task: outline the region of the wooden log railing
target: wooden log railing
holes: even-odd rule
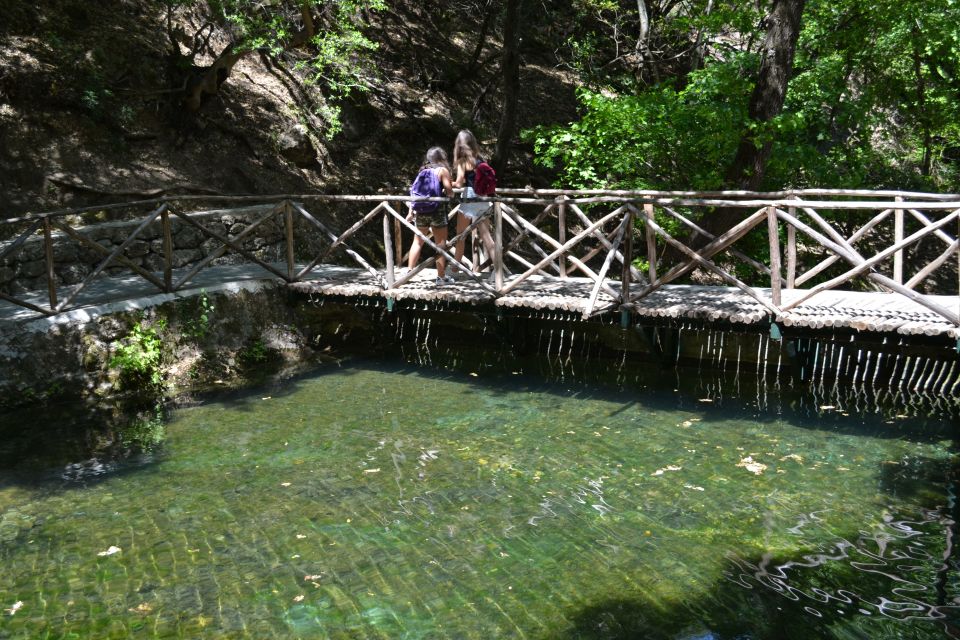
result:
[[[799,190],[773,193],[502,189],[497,197],[477,199],[491,203],[487,212],[442,246],[415,226],[407,208],[414,198],[400,195],[302,195],[230,197],[190,196],[49,212],[0,221],[0,232],[13,239],[0,245],[0,267],[9,263],[30,242],[41,242],[46,293],[45,300],[0,289],[0,299],[50,316],[77,306],[79,295],[109,268],[123,267],[163,292],[173,293],[189,286],[197,274],[230,254],[288,283],[307,280],[316,266],[345,257],[358,265],[386,291],[406,285],[441,255],[491,298],[509,296],[520,287],[537,286],[538,278],[587,278],[591,290],[582,311],[584,317],[617,309],[629,310],[666,284],[713,278],[746,293],[775,320],[824,291],[843,287],[874,288],[908,298],[960,328],[960,313],[918,289],[934,281],[940,293],[960,294],[960,196],[889,191]],[[149,211],[112,250],[88,238],[72,222],[78,214],[129,209]],[[216,229],[185,209],[197,202],[266,203],[263,214],[241,231],[232,235]],[[104,257],[80,283],[66,287],[57,274],[57,243],[70,242]],[[173,220],[194,229],[213,246],[197,263],[175,273]],[[157,273],[125,254],[150,226],[159,225],[164,267]],[[247,244],[270,223],[282,229],[282,267],[270,262]],[[399,274],[395,268],[405,260],[404,238],[418,237],[433,251],[414,270]],[[481,225],[490,225],[495,245],[488,256],[475,240],[461,262],[455,261],[453,249],[459,239],[471,238]],[[360,213],[342,233],[330,216],[318,215],[319,206],[360,206]],[[717,208],[742,210],[743,215],[727,229],[708,231],[705,219]],[[380,242],[369,225],[382,221],[383,260],[369,247]],[[699,238],[695,246],[687,237]]]

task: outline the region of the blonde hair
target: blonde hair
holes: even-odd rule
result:
[[[456,169],[462,169],[467,172],[467,167],[471,165],[475,167],[479,161],[481,150],[475,136],[468,129],[463,129],[458,133],[454,143],[453,156],[453,164]]]

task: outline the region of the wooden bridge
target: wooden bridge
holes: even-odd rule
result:
[[[29,242],[41,242],[46,290],[41,293],[0,284],[0,299],[39,314],[54,315],[84,305],[84,292],[108,271],[127,270],[158,292],[172,293],[190,288],[202,270],[215,270],[220,263],[241,261],[311,296],[374,297],[388,305],[425,302],[495,308],[501,312],[574,314],[584,319],[615,313],[624,321],[683,320],[750,325],[777,333],[787,327],[848,330],[935,337],[960,342],[960,196],[889,191],[800,190],[775,193],[521,190],[503,189],[496,198],[477,199],[491,204],[486,214],[441,247],[409,221],[407,195],[288,195],[265,197],[178,197],[33,214],[1,221],[0,267],[15,271],[16,254]],[[488,256],[475,241],[459,266],[460,276],[454,284],[434,284],[437,254],[455,264],[453,246],[460,237],[469,238],[480,224],[489,224],[495,246]],[[84,234],[84,214],[110,215],[133,211],[135,220],[125,238],[109,248]],[[255,204],[256,219],[235,234],[206,223],[197,206]],[[57,273],[65,242],[102,255],[102,260],[79,282],[67,285]],[[207,242],[205,257],[177,270],[172,224],[194,228]],[[162,264],[153,271],[129,252],[153,226],[159,228]],[[420,237],[433,252],[410,272],[396,268],[412,236]],[[280,230],[280,260],[270,260],[253,240],[271,224]],[[702,220],[717,210],[740,211],[734,224],[715,234],[703,229]]]

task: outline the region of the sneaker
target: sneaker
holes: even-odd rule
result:
[[[450,276],[444,276],[442,277],[437,277],[435,281],[435,285],[451,284],[456,281]]]

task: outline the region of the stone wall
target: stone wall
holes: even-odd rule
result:
[[[45,290],[47,286],[43,238],[41,234],[35,234],[10,256],[0,262],[0,291],[13,295],[31,290]],[[56,286],[81,283],[107,255],[85,246],[59,231],[53,234]],[[219,248],[223,244],[172,214],[173,268],[187,267],[198,262]],[[213,231],[232,239],[277,205],[272,204],[232,209],[205,211],[191,214],[191,218]],[[124,251],[124,256],[135,264],[151,272],[162,273],[164,266],[162,228],[159,218],[144,229]],[[263,260],[273,262],[285,260],[286,253],[282,215],[275,215],[244,240],[241,246]],[[110,222],[73,228],[79,233],[111,251],[122,244],[143,220]],[[213,264],[231,264],[249,261],[244,257],[230,250]],[[128,266],[117,263],[103,270],[102,276],[132,273]],[[14,241],[0,242],[0,253]]]
[[[125,382],[122,371],[110,363],[120,344],[129,338],[135,325],[154,329],[162,343],[163,394],[216,380],[228,381],[246,375],[245,369],[260,369],[267,361],[292,363],[311,358],[312,351],[296,326],[296,313],[287,300],[287,291],[273,280],[225,284],[215,288],[164,295],[166,302],[158,302],[157,296],[82,309],[20,323],[0,323],[0,408],[56,399],[74,400],[84,398],[92,401],[120,393],[141,391]]]

